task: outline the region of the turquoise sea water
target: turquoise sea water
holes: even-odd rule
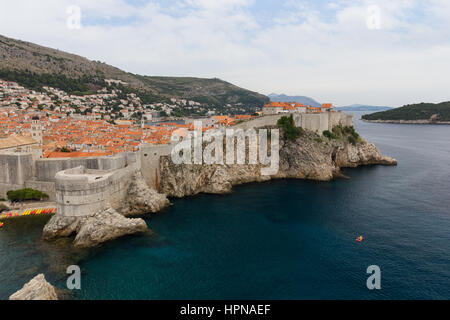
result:
[[[63,288],[65,280],[64,267],[77,262],[82,268],[82,290],[71,296],[80,299],[450,299],[450,293],[450,126],[419,126],[363,123],[357,120],[356,127],[363,136],[377,145],[383,152],[400,160],[398,168],[377,166],[344,170],[351,179],[324,183],[289,180],[239,186],[228,196],[203,195],[173,201],[174,206],[146,220],[154,234],[121,239],[91,251],[70,252],[63,247],[38,240],[46,218],[35,220],[17,220],[0,231],[0,299],[5,299],[39,272],[44,272],[49,280]],[[368,265],[379,265],[382,273],[382,291],[369,291],[366,286]],[[361,234],[365,237],[364,243],[356,243],[355,238]]]

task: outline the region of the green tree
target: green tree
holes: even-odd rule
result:
[[[28,201],[30,200],[39,201],[46,199],[50,198],[49,197],[48,195],[40,191],[28,188],[24,189],[18,190],[12,190],[7,192],[7,196],[8,198],[11,202]]]
[[[277,123],[278,127],[282,129],[284,131],[285,135],[288,140],[295,140],[300,137],[304,134],[304,130],[300,127],[296,127],[293,118],[292,114],[290,117],[283,116],[283,117],[279,119]]]
[[[323,133],[324,136],[329,139],[338,139],[338,136],[332,132],[328,131],[330,130],[325,130]]]

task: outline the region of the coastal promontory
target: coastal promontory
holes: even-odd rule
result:
[[[269,176],[261,175],[261,165],[178,165],[174,164],[169,157],[163,157],[160,164],[163,177],[159,191],[170,197],[182,197],[205,193],[217,194],[230,192],[233,186],[253,182],[262,182],[277,179],[289,178],[322,181],[328,181],[342,176],[341,169],[348,167],[353,168],[364,165],[397,165],[397,160],[382,155],[376,146],[360,138],[353,144],[348,142],[349,135],[345,134],[340,128],[328,138],[306,130],[299,138],[289,140],[284,133],[280,142],[280,161],[278,174]]]

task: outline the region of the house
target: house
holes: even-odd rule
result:
[[[301,103],[296,103],[294,104],[295,112],[302,113],[306,113],[307,111],[307,106],[306,106]]]
[[[273,115],[277,114],[294,112],[295,108],[293,103],[279,102],[272,102],[269,104],[264,106],[263,110],[263,114],[266,115]]]
[[[326,104],[322,104],[321,108],[326,110],[323,111],[331,111],[333,109],[333,105],[330,103],[324,103]]]

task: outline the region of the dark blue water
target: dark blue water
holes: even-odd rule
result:
[[[174,206],[155,216],[146,219],[154,234],[127,238],[112,242],[80,258],[81,252],[66,254],[59,249],[40,242],[33,244],[33,240],[39,237],[39,226],[16,226],[21,232],[10,227],[0,232],[0,280],[0,298],[5,298],[20,287],[36,272],[45,272],[52,281],[61,287],[65,281],[62,267],[75,260],[82,268],[82,290],[75,295],[80,299],[450,299],[450,293],[450,137],[450,126],[420,126],[381,124],[368,124],[357,121],[356,127],[363,136],[377,145],[383,152],[400,160],[398,168],[377,166],[345,170],[350,179],[323,183],[288,180],[236,187],[231,195],[219,196],[205,195],[173,201]],[[382,291],[369,291],[366,286],[366,268],[371,265],[379,265],[382,273]],[[363,234],[366,241],[357,244],[355,237]],[[9,265],[15,266],[20,272],[6,271]]]

